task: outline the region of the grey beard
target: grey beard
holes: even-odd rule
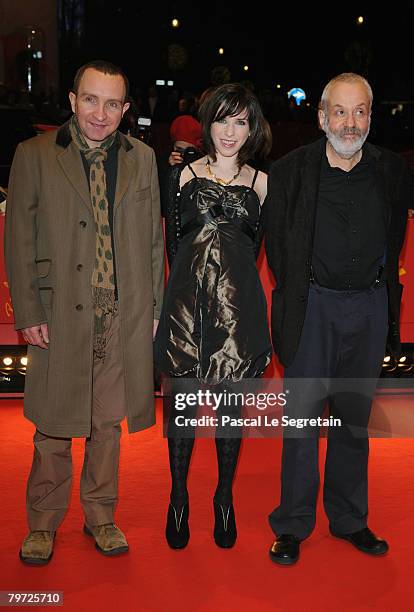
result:
[[[350,143],[344,142],[340,136],[338,136],[332,132],[329,126],[329,122],[326,117],[323,124],[323,129],[327,137],[328,141],[338,156],[344,159],[351,159],[357,152],[361,150],[363,145],[365,142],[369,132],[369,126],[365,133],[360,132],[360,134],[356,141]]]

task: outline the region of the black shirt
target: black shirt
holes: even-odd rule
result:
[[[114,276],[115,286],[115,297],[118,298],[117,291],[116,266],[115,249],[113,235],[113,216],[115,195],[117,179],[118,157],[118,152],[120,145],[119,137],[116,137],[111,147],[109,148],[107,158],[104,162],[104,166],[106,174],[106,182],[108,206],[108,215],[111,232],[111,236],[113,259]],[[81,150],[81,155],[89,186],[90,188],[90,170],[89,165],[82,151]]]
[[[375,161],[364,148],[361,160],[348,172],[336,167],[331,167],[325,154],[322,163],[314,233],[312,268],[315,281],[322,286],[337,290],[356,289],[364,289],[372,286],[377,277],[379,269],[385,263],[386,223],[386,214],[383,198],[377,191],[375,183]]]

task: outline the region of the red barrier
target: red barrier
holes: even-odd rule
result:
[[[3,238],[5,217],[4,214],[0,214],[0,345],[25,344],[20,334],[14,330],[13,311],[9,292],[4,260]]]
[[[414,343],[414,218],[408,219],[408,227],[404,247],[401,254],[400,261],[400,281],[404,286],[402,302],[401,319],[401,338],[403,342],[410,343]]]

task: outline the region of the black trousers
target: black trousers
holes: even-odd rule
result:
[[[332,530],[339,534],[351,533],[366,527],[368,514],[367,471],[369,447],[367,429],[373,396],[385,351],[388,322],[387,290],[385,284],[363,291],[335,291],[311,283],[306,316],[297,353],[291,366],[285,369],[285,387],[289,387],[289,379],[305,379],[293,385],[293,390],[284,413],[295,418],[311,418],[321,416],[328,400],[330,416],[341,419],[342,427],[328,427],[328,435],[324,485],[324,505]],[[275,534],[289,533],[303,539],[310,535],[315,525],[316,506],[319,483],[318,449],[319,445],[319,429],[314,427],[303,430],[292,428],[284,428],[280,504],[269,516],[270,525]]]

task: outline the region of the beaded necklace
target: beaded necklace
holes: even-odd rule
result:
[[[210,161],[207,157],[207,160],[205,166],[207,173],[219,184],[223,186],[228,186],[240,175],[241,169],[240,167],[238,171],[230,180],[225,180],[216,176],[212,171],[210,165]]]

